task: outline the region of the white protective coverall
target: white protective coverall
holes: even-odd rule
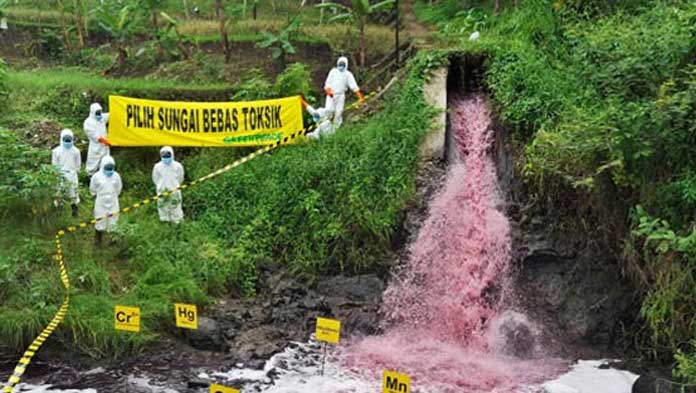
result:
[[[102,119],[97,121],[96,112],[102,110],[101,104],[96,103],[90,104],[90,112],[89,116],[84,122],[83,128],[89,140],[89,144],[86,165],[86,170],[89,175],[93,175],[100,167],[99,163],[102,158],[110,154],[109,146],[99,140],[105,140],[107,136],[107,130],[106,126],[109,117],[109,113],[102,113]]]
[[[72,131],[68,129],[61,130],[59,145],[52,150],[52,165],[56,167],[61,172],[63,182],[61,190],[66,190],[72,204],[77,204],[80,202],[78,188],[78,176],[81,166],[81,154],[79,149],[74,146],[68,149],[63,144],[63,137],[68,136],[74,140],[74,136]]]
[[[308,136],[312,138],[317,139],[323,136],[333,134],[335,130],[332,124],[332,120],[331,118],[333,113],[325,108],[315,108],[309,105],[307,105],[306,109],[313,119],[313,120],[317,125],[317,129]]]
[[[325,108],[333,112],[334,116],[333,122],[334,129],[338,129],[342,123],[342,115],[345,104],[345,95],[348,90],[358,94],[360,90],[353,74],[348,69],[348,59],[345,57],[340,57],[337,62],[337,66],[330,71],[325,82],[325,91],[332,91],[333,97],[327,94]],[[341,71],[337,68],[340,63],[345,64],[345,70]]]
[[[122,181],[120,175],[116,172],[110,177],[105,174],[104,167],[109,164],[115,165],[113,158],[107,155],[101,159],[100,166],[100,170],[92,176],[90,184],[90,191],[93,196],[96,196],[94,211],[94,217],[97,218],[103,217],[110,213],[119,213],[119,202],[118,198],[122,190]],[[95,225],[96,231],[104,231],[111,232],[115,230],[118,220],[118,215],[100,220]]]
[[[156,187],[156,193],[161,196],[163,192],[172,190],[178,187],[183,183],[184,177],[184,168],[182,164],[174,160],[174,153],[172,147],[166,146],[160,150],[160,155],[166,152],[171,153],[171,162],[167,163],[163,160],[154,165],[152,176],[152,180]],[[170,194],[166,197],[161,197],[158,201],[158,210],[160,221],[178,223],[183,219],[182,198],[181,190]]]

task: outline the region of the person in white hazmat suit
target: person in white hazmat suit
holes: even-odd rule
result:
[[[92,195],[96,197],[94,209],[94,215],[95,219],[103,218],[95,224],[96,233],[95,238],[95,245],[100,246],[102,242],[103,232],[111,232],[115,230],[118,220],[119,206],[119,202],[118,198],[122,190],[122,181],[120,176],[115,170],[115,162],[113,158],[107,155],[101,159],[99,171],[92,176],[90,184],[90,191]],[[110,214],[114,215],[110,217],[104,217]]]
[[[110,154],[110,143],[107,138],[107,130],[106,125],[109,118],[109,113],[103,113],[103,109],[99,103],[94,103],[90,105],[90,110],[89,117],[84,122],[83,128],[89,140],[89,144],[86,165],[86,171],[90,176],[96,173],[100,167],[100,160],[104,157]]]
[[[311,138],[318,139],[323,135],[328,135],[334,133],[334,128],[332,124],[332,120],[333,112],[324,108],[315,108],[307,103],[302,97],[301,100],[302,104],[312,118],[312,121],[317,125],[315,130],[307,136]]]
[[[329,135],[334,133],[335,129],[334,125],[332,123],[333,112],[324,108],[318,108],[316,109],[309,105],[308,105],[306,109],[311,116],[314,122],[317,126],[314,132],[308,135],[310,137],[316,139]]]
[[[152,176],[152,180],[156,187],[156,193],[161,196],[158,200],[158,210],[160,221],[165,222],[172,222],[176,224],[180,223],[183,219],[182,198],[182,194],[180,190],[172,193],[171,191],[177,188],[183,183],[184,177],[184,169],[183,165],[174,159],[174,153],[172,147],[166,146],[160,150],[161,161],[154,165]],[[171,192],[165,197],[161,194],[165,192]]]
[[[348,59],[345,57],[340,57],[337,62],[337,66],[330,71],[327,77],[324,88],[327,97],[326,98],[325,108],[333,113],[333,120],[334,130],[338,129],[342,123],[342,115],[345,104],[345,95],[347,90],[353,91],[358,97],[361,104],[364,104],[365,101],[363,96],[353,74],[348,69]]]
[[[81,168],[81,154],[79,149],[74,146],[74,135],[72,131],[68,129],[63,129],[60,134],[60,144],[52,150],[52,165],[56,167],[60,172],[62,176],[61,189],[70,199],[73,217],[78,217],[78,205],[80,201],[78,186],[78,175]]]

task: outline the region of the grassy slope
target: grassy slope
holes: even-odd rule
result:
[[[525,146],[525,157],[519,169],[543,200],[553,200],[566,220],[587,223],[601,236],[619,254],[645,295],[641,314],[650,333],[643,337],[641,352],[669,361],[672,354],[690,350],[689,342],[694,337],[694,263],[696,254],[694,225],[696,142],[693,137],[696,126],[693,115],[696,111],[696,6],[693,2],[619,1],[612,5],[599,1],[525,1],[517,10],[507,9],[499,17],[477,9],[463,10],[459,1],[441,0],[436,7],[417,7],[421,19],[437,22],[440,32],[435,36],[444,47],[484,52],[489,55],[487,80],[505,121],[514,128],[516,141]],[[696,382],[696,357],[679,356],[681,375]],[[481,39],[472,43],[468,38],[475,29],[481,31]],[[614,209],[611,216],[602,212],[607,205]]]
[[[391,96],[382,113],[360,123],[346,126],[338,135],[323,140],[286,147],[268,156],[261,157],[226,175],[183,195],[188,220],[179,227],[161,225],[152,206],[122,217],[116,244],[97,251],[92,246],[93,236],[91,230],[66,237],[64,248],[73,283],[72,306],[66,322],[56,333],[56,341],[94,357],[110,357],[139,350],[160,334],[174,331],[170,305],[175,301],[197,303],[205,309],[213,296],[255,292],[256,264],[263,261],[282,262],[298,273],[310,277],[325,272],[374,270],[388,258],[391,237],[400,223],[400,213],[413,194],[418,141],[427,128],[429,113],[422,99],[422,79],[433,58],[423,57],[414,62],[409,78]],[[56,268],[51,261],[53,230],[71,221],[64,215],[49,214],[39,223],[19,225],[19,217],[6,217],[2,228],[13,228],[0,236],[0,281],[5,292],[0,301],[0,349],[15,351],[22,349],[56,310],[61,292]],[[124,148],[114,153],[126,186],[122,204],[146,194],[150,188],[148,171],[157,153]],[[240,153],[235,150],[207,150],[197,154],[190,152],[183,160],[189,179],[204,174],[231,161]],[[137,336],[114,331],[112,310],[115,303],[141,306],[145,330]],[[28,100],[34,91],[56,90],[49,80],[30,82],[20,73],[11,76],[11,86],[31,90],[18,94]],[[33,104],[24,111],[17,107],[9,116],[10,124],[23,116],[40,116],[46,108]],[[106,90],[130,87],[116,82],[95,82]],[[84,194],[83,216],[88,216],[91,199]],[[58,72],[44,78],[72,79]],[[68,109],[65,121],[77,121]]]

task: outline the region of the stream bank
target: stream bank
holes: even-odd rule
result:
[[[380,332],[378,311],[389,274],[383,272],[353,277],[322,277],[313,286],[292,278],[281,266],[271,264],[261,267],[260,296],[252,300],[226,299],[219,302],[210,316],[201,318],[199,331],[180,336],[178,340],[167,339],[149,354],[99,367],[94,364],[48,367],[27,376],[30,382],[54,384],[62,389],[78,389],[98,387],[100,392],[200,392],[210,383],[198,376],[208,370],[231,369],[237,367],[260,370],[271,356],[280,352],[294,341],[306,341],[313,330],[316,316],[330,316],[343,320],[343,335],[372,335]],[[620,354],[611,344],[620,331],[621,324],[630,316],[630,288],[616,278],[621,276],[610,256],[582,241],[585,236],[561,231],[554,225],[557,221],[540,206],[531,202],[532,198],[515,174],[516,150],[504,127],[496,122],[494,152],[499,182],[506,198],[502,207],[513,224],[513,263],[519,296],[512,300],[512,307],[521,309],[544,327],[546,338],[555,344],[558,354],[568,358]],[[404,214],[404,227],[393,245],[401,261],[407,256],[406,245],[411,244],[428,209],[428,202],[442,183],[446,163],[452,155],[445,130],[438,130],[427,140],[443,142],[431,144],[430,156],[424,156],[417,198]],[[482,82],[484,58],[473,56],[453,57],[451,68],[436,72],[435,80],[446,85],[434,88],[440,101],[444,91],[447,105],[447,86],[467,86],[465,90],[486,90]],[[49,351],[42,358],[50,359]]]

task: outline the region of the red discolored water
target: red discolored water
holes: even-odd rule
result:
[[[483,97],[454,98],[451,103],[451,131],[457,143],[461,162],[451,166],[444,187],[431,203],[428,216],[410,250],[410,258],[401,271],[396,274],[385,293],[383,307],[385,334],[362,339],[351,344],[343,357],[344,364],[353,369],[368,369],[377,374],[384,369],[394,369],[410,374],[415,385],[428,387],[427,392],[512,392],[531,391],[527,387],[556,375],[562,368],[559,360],[545,360],[541,346],[535,340],[539,329],[521,314],[504,309],[506,297],[513,292],[509,278],[511,242],[509,222],[501,208],[504,201],[497,180],[495,162],[490,153],[493,139],[489,110]]]

